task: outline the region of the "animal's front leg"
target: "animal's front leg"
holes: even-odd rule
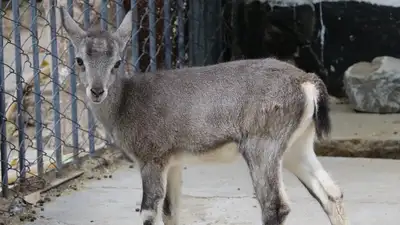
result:
[[[153,162],[147,162],[141,167],[142,187],[143,191],[141,207],[141,216],[143,220],[143,225],[152,225],[159,224],[160,217],[162,210],[163,202],[165,197],[166,191],[166,180],[167,174],[164,166]]]

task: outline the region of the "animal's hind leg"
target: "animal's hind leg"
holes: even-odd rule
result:
[[[169,168],[167,178],[167,188],[166,195],[164,200],[163,209],[163,219],[164,225],[179,225],[179,209],[181,193],[182,169],[181,165],[174,165],[173,167]]]
[[[315,134],[313,126],[310,126],[303,135],[298,138],[290,148],[284,153],[283,166],[295,175],[303,184],[314,198],[320,203],[330,220],[332,225],[348,225],[349,223],[344,211],[343,202],[343,196],[342,192],[322,166],[317,157],[314,151],[314,138]]]
[[[240,151],[248,165],[256,195],[261,208],[263,225],[282,225],[290,211],[286,198],[282,181],[281,162],[281,157],[284,150],[282,145],[278,142],[273,140],[257,139],[250,139],[240,143]]]

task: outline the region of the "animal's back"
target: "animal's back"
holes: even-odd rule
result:
[[[128,145],[135,146],[139,149],[147,149],[152,148],[156,151],[163,151],[167,152],[171,149],[193,153],[204,153],[210,150],[239,140],[244,135],[261,135],[260,132],[266,135],[273,135],[274,130],[282,126],[296,125],[297,121],[292,118],[296,117],[300,119],[304,104],[303,92],[300,84],[308,79],[306,73],[291,65],[274,59],[264,59],[260,60],[241,60],[209,66],[160,71],[136,76],[131,87],[127,88],[125,95],[131,96],[123,103],[125,106],[136,105],[136,112],[131,112],[128,106],[125,114],[135,117],[135,122],[131,125],[131,119],[125,116],[121,122],[126,128],[122,133],[135,135]]]

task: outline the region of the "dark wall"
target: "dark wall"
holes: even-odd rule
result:
[[[400,58],[400,8],[374,5],[366,3],[349,1],[345,2],[325,2],[312,5],[303,5],[287,7],[271,6],[267,3],[254,2],[247,5],[242,3],[237,6],[237,13],[234,30],[234,36],[238,39],[237,44],[243,58],[258,58],[270,56],[275,56],[282,59],[294,59],[297,65],[308,72],[315,72],[323,78],[328,87],[329,92],[333,95],[338,96],[344,95],[342,78],[345,71],[348,67],[359,61],[369,61],[377,56],[386,55]],[[325,26],[325,41],[322,49],[320,42],[319,34],[321,30],[320,18],[320,6],[322,10],[322,19]],[[323,59],[320,55],[323,50]]]

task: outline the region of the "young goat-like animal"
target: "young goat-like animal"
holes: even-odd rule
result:
[[[290,211],[282,180],[282,165],[298,177],[313,197],[317,199],[330,219],[332,225],[343,225],[348,224],[343,208],[343,196],[341,191],[319,162],[314,152],[313,146],[315,136],[321,139],[330,132],[330,122],[327,91],[322,81],[314,74],[308,74],[291,65],[275,59],[242,60],[202,67],[196,67],[125,76],[118,72],[126,45],[132,34],[132,12],[128,13],[119,27],[115,32],[86,31],[80,28],[62,6],[60,11],[63,26],[76,49],[76,61],[80,68],[79,78],[85,88],[85,97],[89,106],[97,118],[114,139],[117,145],[133,156],[138,163],[142,179],[143,195],[141,206],[141,213],[144,225],[154,225],[159,217],[167,225],[178,225],[182,164],[187,157],[228,161],[241,154],[248,165],[257,199],[261,207],[263,225],[282,225]]]

